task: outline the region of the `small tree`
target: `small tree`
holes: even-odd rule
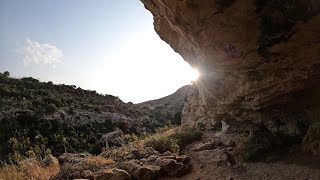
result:
[[[10,75],[11,74],[7,71],[4,72],[4,77],[9,77]]]

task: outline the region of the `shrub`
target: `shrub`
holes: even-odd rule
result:
[[[46,155],[50,155],[51,154],[52,156],[52,152],[51,149],[47,148],[45,152]]]
[[[3,75],[5,76],[3,77],[9,77],[10,75],[11,74],[7,71],[5,71]]]
[[[195,129],[191,128],[188,128],[181,131],[182,132],[177,132],[169,136],[163,136],[157,139],[151,139],[148,143],[147,141],[147,146],[151,146],[152,147],[156,150],[162,153],[166,151],[170,151],[174,152],[178,149],[176,148],[183,148],[195,141],[197,141],[201,139],[202,135],[203,134],[199,131]]]
[[[188,128],[186,129],[185,129],[181,132],[176,133],[171,135],[171,138],[176,140],[178,145],[182,148],[192,143],[192,142],[201,140],[202,134],[200,131],[193,128]]]
[[[53,104],[51,103],[47,105],[46,108],[46,112],[51,115],[57,110],[56,106]]]
[[[151,139],[147,144],[147,146],[150,146],[154,149],[162,153],[168,151],[173,151],[177,146],[177,142],[173,139],[169,137],[161,137],[158,139]]]

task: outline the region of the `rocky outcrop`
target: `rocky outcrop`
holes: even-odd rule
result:
[[[156,151],[149,147],[147,147],[149,152],[154,152],[143,155],[139,158],[129,160],[124,162],[119,165],[119,168],[123,169],[130,173],[133,177],[139,180],[149,180],[167,176],[180,177],[186,174],[190,171],[191,167],[190,162],[190,158],[185,155],[179,155],[168,151],[162,154],[160,154]],[[142,152],[138,154],[143,154]]]
[[[168,0],[142,0],[145,6],[154,16],[154,27],[159,36],[165,41],[191,65],[199,70],[201,75],[192,94],[188,98],[188,102],[183,114],[183,125],[194,126],[198,120],[203,120],[205,125],[215,125],[220,122],[230,126],[227,131],[234,132],[247,132],[258,131],[262,128],[276,138],[280,137],[283,144],[301,141],[311,121],[319,121],[311,115],[318,109],[319,103],[311,104],[310,100],[318,99],[318,93],[311,93],[316,87],[320,80],[320,2],[315,0],[290,0],[284,2],[280,0],[263,1],[259,0],[205,0],[201,1],[189,0],[174,1]]]
[[[161,154],[150,147],[146,147],[146,152],[144,153],[134,150],[131,155],[132,158],[121,158],[114,161],[100,156],[94,156],[88,153],[78,153],[80,154],[65,153],[59,157],[60,171],[58,175],[54,178],[55,180],[83,178],[93,180],[129,180],[133,179],[142,180],[152,180],[167,176],[179,177],[188,173],[191,170],[190,159],[187,155],[179,155],[174,153],[168,152]],[[138,156],[133,154],[140,154]]]
[[[60,166],[60,170],[59,174],[53,179],[57,180],[74,179],[79,178],[92,179],[96,179],[96,177],[99,179],[103,179],[103,177],[109,177],[110,179],[118,177],[125,177],[122,179],[128,179],[126,173],[120,172],[116,170],[113,169],[114,165],[114,161],[98,156],[94,156],[88,153],[83,153],[75,154],[69,153],[65,153],[58,157]]]

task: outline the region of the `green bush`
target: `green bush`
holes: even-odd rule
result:
[[[182,148],[192,143],[192,142],[201,140],[202,135],[201,131],[197,130],[193,128],[189,128],[185,129],[181,132],[176,133],[170,136],[171,138],[176,140],[180,148]]]
[[[169,137],[162,137],[158,139],[151,139],[147,144],[147,146],[149,146],[158,151],[162,153],[168,151],[174,151],[175,147],[177,147],[177,142],[173,139]]]
[[[162,153],[166,151],[170,151],[173,152],[177,150],[177,148],[183,148],[195,141],[197,141],[201,139],[202,135],[203,134],[199,131],[193,128],[188,128],[181,131],[166,137],[164,136],[157,139],[151,139],[147,144],[147,146],[151,146],[152,147],[156,150]]]

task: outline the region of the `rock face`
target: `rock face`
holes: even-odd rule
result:
[[[320,156],[320,123],[312,125],[311,125],[308,131],[303,140],[302,147],[302,149],[306,152],[310,152],[314,155],[316,156]]]
[[[159,36],[165,41],[189,63],[200,71],[201,76],[197,83],[197,88],[189,95],[187,105],[183,113],[183,124],[190,126],[197,124],[198,120],[205,120],[205,124],[215,124],[223,122],[229,126],[228,131],[237,132],[254,131],[261,128],[266,129],[273,135],[283,138],[284,143],[296,141],[301,142],[310,122],[319,120],[314,115],[320,107],[319,103],[318,92],[313,92],[320,80],[320,1],[314,0],[291,0],[287,1],[275,0],[266,1],[260,0],[204,0],[200,1],[192,0],[141,0],[154,17],[154,27]]]

